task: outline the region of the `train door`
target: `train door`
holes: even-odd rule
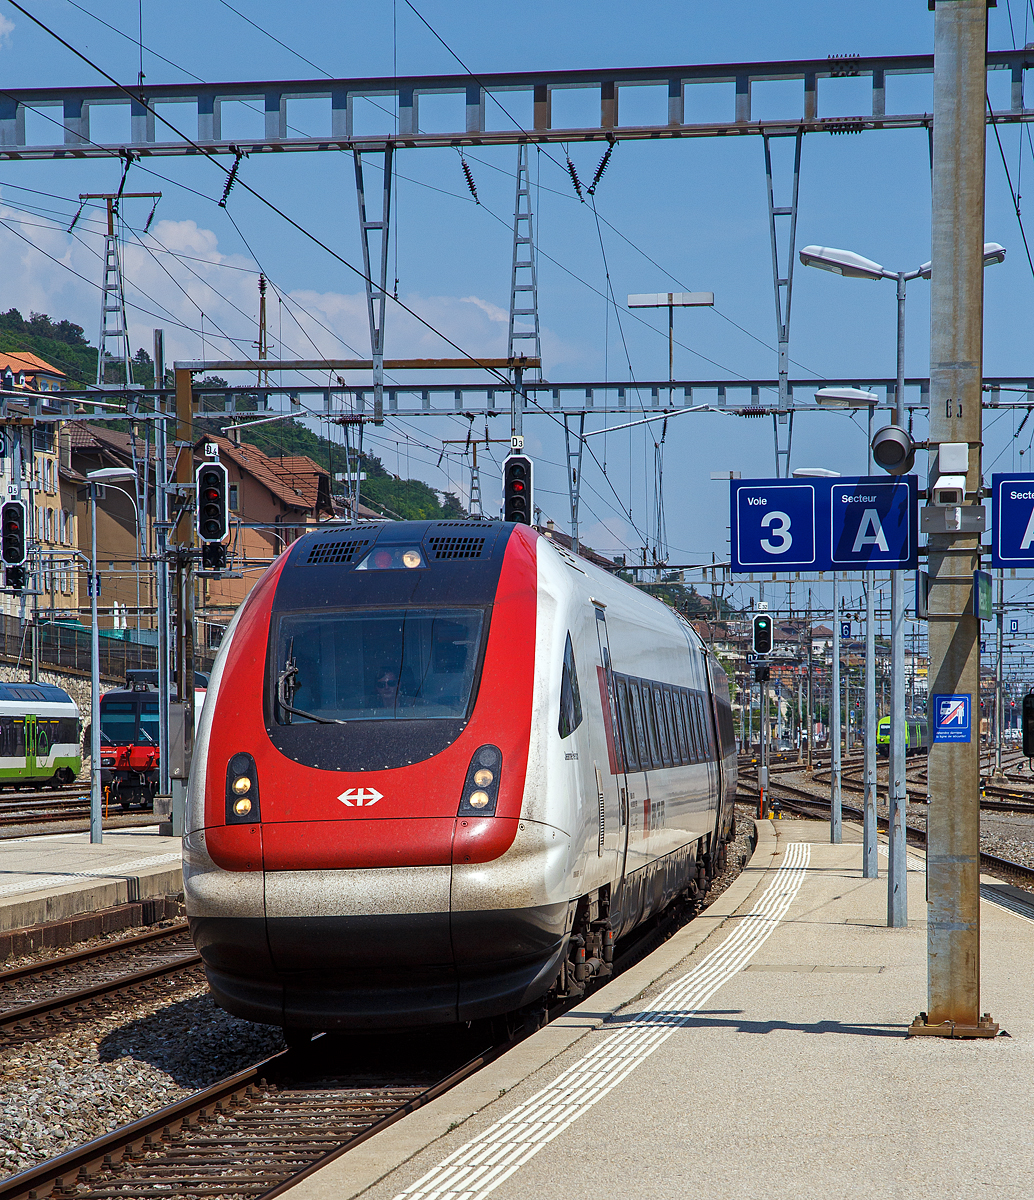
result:
[[[714,749],[713,760],[708,760],[710,794],[714,798],[716,822],[724,804],[726,789],[726,772],[716,698],[706,649],[701,647],[702,662],[709,700],[709,727]]]
[[[29,714],[25,716],[25,773],[30,779],[37,774],[36,757],[37,733],[37,724],[35,715]]]
[[[596,770],[602,808],[617,812],[618,825],[617,836],[617,878],[623,879],[626,872],[629,820],[628,783],[624,758],[621,722],[611,658],[605,610],[598,602],[594,602],[599,650],[599,664],[597,668],[604,714],[609,766],[607,774]]]
[[[37,718],[35,725],[35,735],[34,740],[36,764],[36,769],[39,774],[48,775],[52,769],[53,764],[50,760],[52,745],[56,738],[56,721]]]

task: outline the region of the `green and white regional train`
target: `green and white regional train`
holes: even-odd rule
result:
[[[78,707],[67,692],[57,686],[43,683],[21,684],[0,684],[0,786],[35,787],[68,785],[74,783],[82,767],[81,724]]]

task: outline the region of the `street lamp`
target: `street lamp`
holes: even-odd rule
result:
[[[714,306],[714,292],[669,293],[627,295],[627,304],[629,308],[667,308],[669,313],[669,381],[673,381],[673,312],[675,307]]]
[[[112,467],[94,470],[86,475],[90,491],[91,519],[91,566],[88,591],[91,601],[91,795],[90,810],[90,842],[100,844],[103,840],[101,789],[100,738],[100,699],[98,601],[99,583],[97,564],[96,509],[97,487],[137,478],[134,470],[126,468]]]
[[[905,811],[907,800],[905,787],[904,572],[891,571],[891,696],[889,764],[888,926],[901,927],[907,926],[907,893]],[[915,278],[930,278],[931,265],[928,261],[913,271],[891,272],[878,263],[850,251],[832,247],[806,246],[800,252],[800,263],[847,277],[872,280],[893,279],[897,285],[897,340],[895,402],[892,418],[895,436],[881,430],[876,436],[880,444],[869,444],[880,465],[894,473],[908,472],[912,464],[911,454],[900,440],[905,434],[904,375],[904,330],[906,283]],[[874,729],[869,727],[866,739],[866,789],[863,861],[863,876],[875,879],[877,872],[875,824],[867,819],[876,789]],[[1007,251],[998,243],[984,243],[984,266],[1003,262]],[[885,466],[883,451],[896,462],[897,470]],[[869,679],[866,688],[867,706],[873,692],[874,681]],[[871,630],[872,605],[867,601],[867,619]]]

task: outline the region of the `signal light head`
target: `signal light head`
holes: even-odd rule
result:
[[[201,464],[196,473],[197,497],[197,532],[201,541],[207,543],[218,543],[223,541],[229,531],[228,474],[226,467],[219,463],[209,463]]]
[[[507,521],[526,524],[530,523],[532,492],[532,461],[524,456],[512,455],[503,463],[503,518]]]

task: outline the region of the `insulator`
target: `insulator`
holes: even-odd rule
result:
[[[217,206],[225,208],[228,197],[236,181],[238,171],[241,161],[244,156],[238,151],[235,160],[235,161],[228,175],[222,196]]]
[[[480,204],[476,187],[471,170],[465,158],[461,154],[461,166],[469,189],[476,203]]]
[[[569,155],[566,160],[568,170],[570,175],[576,192],[580,201],[584,203],[583,189],[575,167]]]
[[[603,156],[597,168],[591,184],[587,190],[587,192],[590,196],[594,195],[596,188],[606,169],[616,144],[612,141],[607,150]]]

